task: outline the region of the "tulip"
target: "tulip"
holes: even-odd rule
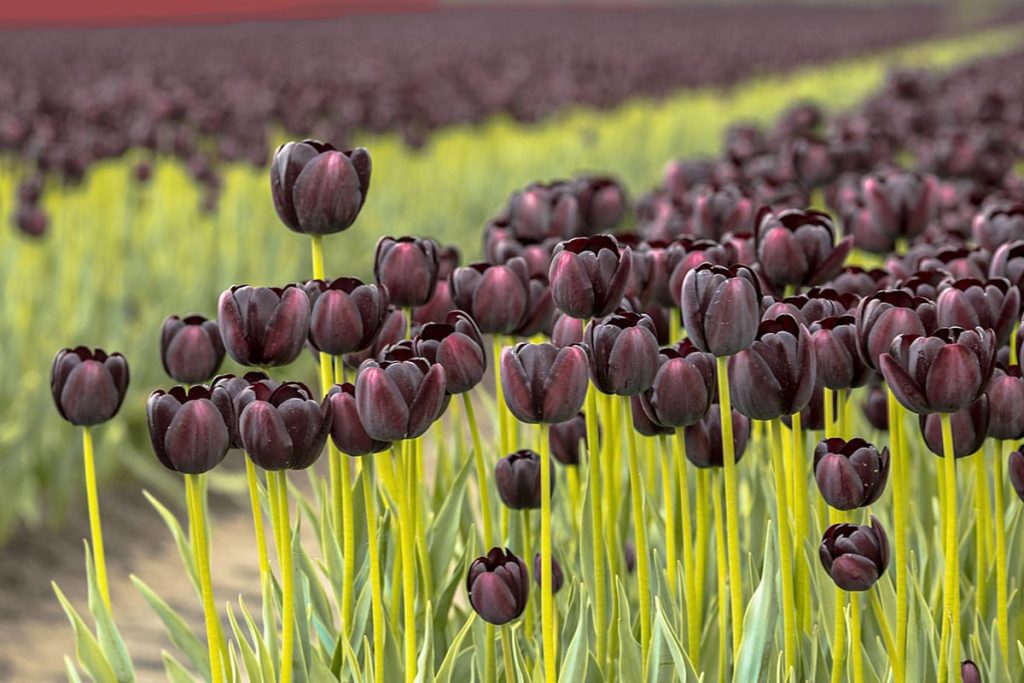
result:
[[[961,683],[982,683],[982,680],[980,672],[976,664],[970,660],[966,660],[961,663]]]
[[[344,355],[343,359],[345,366],[351,369],[358,369],[367,360],[377,358],[382,351],[390,346],[398,343],[406,338],[409,323],[404,312],[392,306],[389,309],[384,321],[376,338],[369,347],[361,351]]]
[[[570,345],[560,349],[549,343],[535,344],[521,343],[513,347],[506,348],[501,355],[501,377],[503,394],[508,408],[519,421],[527,423],[555,424],[567,421],[579,413],[586,395],[588,384],[587,353],[581,345]]]
[[[828,317],[810,324],[810,338],[816,361],[816,381],[818,385],[835,391],[859,387],[865,385],[872,375],[872,371],[861,358],[857,349],[856,318],[850,314],[837,317]]]
[[[519,450],[498,460],[494,470],[495,483],[501,499],[509,508],[519,510],[541,508],[541,487],[540,456],[532,450]],[[553,475],[555,466],[550,464],[552,475],[550,488],[553,495],[555,489]]]
[[[825,318],[844,315],[854,310],[860,300],[855,295],[843,294],[828,288],[812,288],[806,294],[786,297],[771,304],[764,312],[762,319],[773,319],[786,314],[790,315],[803,324],[808,326]]]
[[[391,442],[420,437],[440,415],[445,407],[446,373],[441,365],[430,363],[426,358],[405,356],[401,359],[380,361],[368,360],[360,367],[355,389],[355,397],[358,414],[368,435],[374,440]]]
[[[842,294],[855,294],[860,298],[866,297],[885,288],[890,279],[888,272],[880,268],[876,268],[868,270],[859,266],[845,266],[837,276],[833,278],[827,286]]]
[[[794,286],[810,286],[822,284],[837,275],[853,245],[852,237],[845,237],[835,244],[835,230],[829,215],[821,212],[792,209],[775,214],[765,207],[758,214],[755,227],[758,261],[767,280],[778,288]]]
[[[349,228],[355,221],[365,201],[369,188],[371,173],[371,158],[364,147],[341,153],[329,144],[313,140],[306,140],[301,142],[288,142],[277,149],[270,167],[271,188],[275,208],[282,222],[292,231],[313,235],[333,234]]]
[[[674,429],[657,423],[651,419],[644,409],[639,395],[630,396],[630,412],[633,428],[642,435],[649,437],[670,435],[674,433]]]
[[[556,347],[560,348],[574,344],[581,344],[584,339],[584,332],[586,324],[584,320],[572,317],[560,312],[555,314],[551,335],[551,341]]]
[[[730,388],[735,408],[748,417],[760,420],[769,420],[800,412],[810,401],[815,383],[816,358],[807,329],[792,317],[784,315],[775,320],[766,320],[757,328],[757,336],[751,347],[741,351],[729,360]]]
[[[622,183],[615,178],[607,176],[582,176],[574,181],[574,192],[578,203],[579,213],[579,224],[577,229],[583,234],[592,235],[612,230],[621,222],[629,207],[629,199],[626,189]]]
[[[83,347],[65,348],[57,353],[52,363],[50,377],[51,392],[58,411],[64,419],[77,426],[90,426],[106,422],[116,415],[124,399],[129,382],[129,369],[126,359],[119,353],[108,354],[99,348],[93,350]]]
[[[526,309],[524,315],[512,333],[514,337],[528,338],[538,334],[546,334],[550,332],[555,310],[550,285],[546,276],[534,274],[530,276]]]
[[[1007,464],[1007,468],[1011,485],[1014,490],[1023,502],[1024,500],[1024,452],[1018,450],[1010,453]]]
[[[887,392],[882,387],[876,386],[869,387],[867,397],[862,406],[863,412],[868,421],[874,429],[881,431],[888,431],[889,427],[888,412],[888,401]]]
[[[587,442],[585,414],[581,412],[572,418],[564,422],[551,425],[549,432],[549,441],[551,453],[557,461],[566,466],[575,466],[579,464],[580,460],[581,449],[585,447]]]
[[[461,262],[461,253],[459,249],[456,245],[444,245],[438,251],[438,261],[439,263],[438,276],[439,281],[446,281],[457,267],[458,268]]]
[[[539,241],[551,237],[568,238],[576,235],[580,221],[578,200],[570,185],[564,182],[557,181],[548,185],[534,184],[522,191],[514,193],[509,199],[509,211],[510,227],[517,238]]]
[[[699,238],[720,241],[727,233],[750,231],[753,217],[753,202],[738,186],[730,184],[718,187],[711,185],[698,188],[693,192],[693,213],[690,224],[693,233]]]
[[[350,383],[332,385],[327,397],[331,419],[330,437],[338,450],[350,456],[361,456],[384,451],[392,445],[388,442],[374,439],[367,434],[358,413],[355,396],[355,386]]]
[[[480,262],[455,269],[448,281],[454,305],[470,314],[484,334],[510,334],[517,328],[526,314],[530,296],[529,272],[525,259],[514,257],[501,266]]]
[[[211,470],[223,460],[231,444],[229,425],[233,422],[234,414],[231,398],[226,389],[216,385],[209,387],[198,385],[187,390],[179,385],[168,391],[156,390],[147,401],[147,420],[152,446],[160,462],[170,470],[188,474],[200,474]]]
[[[893,340],[890,352],[881,356],[881,370],[894,395],[905,408],[918,414],[955,412],[966,407],[979,398],[985,389],[994,369],[995,351],[995,337],[991,331],[978,328],[970,330],[955,327],[939,329],[930,336],[900,335]]]
[[[834,508],[841,510],[850,510],[870,505],[877,501],[884,490],[888,477],[890,456],[888,448],[879,449],[862,439],[856,438],[849,441],[839,438],[827,438],[818,443],[814,451],[814,475],[820,492],[827,503]]]
[[[984,208],[975,215],[972,224],[972,234],[976,243],[982,248],[994,253],[1001,245],[1018,240],[1024,239],[1024,204],[1016,204],[1001,202],[995,202]]]
[[[989,428],[990,416],[990,399],[983,393],[979,398],[964,408],[950,414],[954,456],[960,458],[970,456],[982,448]],[[931,452],[940,457],[945,457],[942,438],[941,415],[937,413],[919,414],[919,424],[924,441]]]
[[[505,263],[512,258],[521,257],[526,261],[530,275],[548,275],[552,252],[561,240],[557,238],[549,238],[538,241],[515,237],[506,224],[493,220],[484,231],[484,254],[487,261],[493,264]]]
[[[564,575],[559,562],[553,556],[551,562],[552,584],[552,593],[557,595],[564,583]],[[534,557],[533,570],[534,579],[538,586],[541,587],[541,576],[542,562],[540,553],[536,553]]]
[[[900,290],[884,290],[862,300],[858,306],[856,318],[858,349],[862,360],[873,369],[878,370],[878,357],[889,351],[894,339],[902,334],[925,335],[931,333],[924,320],[934,314],[933,303]]]
[[[658,345],[654,324],[648,316],[621,310],[603,319],[593,321],[587,326],[584,335],[592,380],[596,388],[604,393],[625,396],[633,396],[648,389],[653,382],[658,362]]]
[[[257,382],[264,382],[273,390],[280,384],[269,378],[264,372],[252,371],[239,378],[232,374],[218,375],[211,383],[211,393],[221,390],[225,391],[230,400],[232,409],[231,418],[228,424],[231,448],[239,449],[244,448],[238,428],[238,418],[245,406],[255,399],[255,393],[244,391]]]
[[[287,382],[275,387],[271,382],[258,381],[242,392],[252,396],[240,396],[238,400],[245,405],[239,417],[239,430],[244,447],[253,463],[265,470],[306,469],[316,462],[322,451],[331,428],[331,415],[327,398],[321,404],[315,400],[314,395],[303,383]]]
[[[705,416],[716,397],[715,360],[710,354],[698,350],[691,341],[687,340],[677,346],[660,349],[659,365],[650,389],[639,395],[644,410],[651,421],[666,427],[675,428],[693,425]]]
[[[236,285],[221,294],[218,306],[218,320],[224,344],[228,354],[237,362],[243,365],[265,367],[291,364],[299,356],[309,332],[310,308],[308,297],[298,285],[288,285],[283,288],[251,287],[247,285]]]
[[[377,285],[365,285],[358,278],[342,277],[328,283],[320,280],[309,281],[305,286],[311,305],[309,339],[314,348],[323,353],[336,356],[355,352],[368,348],[377,337],[387,318],[390,301],[387,290]]]
[[[451,296],[450,288],[446,278],[439,278],[433,295],[427,303],[416,308],[413,312],[413,325],[421,325],[431,322],[443,322],[449,313],[456,308]]]
[[[433,295],[436,288],[438,271],[440,266],[438,253],[440,246],[432,239],[381,237],[376,246],[374,271],[377,282],[386,288],[393,305],[400,308],[407,308],[421,306],[427,303]]]
[[[700,421],[685,428],[686,457],[694,465],[701,468],[722,467],[724,463],[722,443],[720,409],[715,403]],[[750,431],[750,420],[737,410],[732,409],[733,445],[735,463],[742,458],[749,439]]]
[[[889,562],[889,549],[887,536],[878,519],[872,515],[870,526],[845,523],[832,525],[826,530],[819,548],[819,556],[826,571],[840,589],[848,591],[866,591],[877,582],[885,571]]]
[[[699,350],[711,353],[717,357],[728,356],[735,354],[751,345],[756,335],[760,318],[761,291],[757,277],[750,268],[740,265],[727,268],[709,264],[704,264],[689,272],[683,282],[681,298],[684,325],[693,343]]]
[[[989,274],[991,267],[991,259],[988,253],[979,249],[970,249],[963,246],[948,246],[938,249],[933,253],[923,253],[917,262],[917,269],[927,271],[943,270],[947,272],[955,279],[967,279],[984,280]],[[947,234],[943,234],[941,239],[948,239]]]
[[[936,303],[937,324],[942,327],[959,327],[970,329],[978,327],[992,329],[995,334],[997,347],[1008,343],[1013,329],[1019,322],[1021,310],[1021,291],[1004,278],[995,278],[985,281],[963,279],[950,283],[938,296]]]
[[[486,622],[496,625],[503,625],[519,617],[525,609],[529,592],[529,576],[526,564],[509,550],[495,547],[490,550],[488,554],[473,561],[467,574],[466,587],[471,606]]]
[[[987,435],[992,438],[1002,440],[1015,440],[1024,438],[1024,379],[1020,366],[1001,367],[997,366],[986,390],[990,407],[990,416]]]
[[[581,237],[560,243],[555,249],[548,274],[553,299],[556,307],[569,316],[581,319],[589,319],[607,316],[619,306],[629,280],[632,262],[630,249],[626,247],[620,250],[615,238],[607,235],[599,235],[591,238]]]
[[[709,263],[722,266],[729,266],[739,262],[735,248],[729,243],[721,244],[715,241],[682,237],[667,245],[667,268],[669,272],[668,286],[671,303],[664,304],[681,307],[682,286],[687,274],[692,270],[705,263]]]
[[[412,345],[415,355],[426,359],[431,363],[440,365],[445,369],[446,390],[448,394],[457,394],[469,391],[481,381],[486,371],[486,353],[483,338],[473,319],[463,311],[457,310],[449,314],[445,323],[427,323],[412,341]]]
[[[891,239],[915,237],[924,231],[935,212],[937,181],[933,176],[918,173],[889,171],[870,174],[864,177],[861,183],[863,198],[872,220],[880,231]]]
[[[161,335],[161,359],[166,373],[175,380],[188,384],[194,384],[206,381],[213,377],[223,360],[225,352],[217,323],[194,313],[183,319],[173,315],[164,320]]]

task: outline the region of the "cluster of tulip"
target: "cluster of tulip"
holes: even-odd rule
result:
[[[185,386],[154,392],[146,409],[153,448],[164,466],[185,474],[193,554],[206,614],[209,678],[218,683],[241,675],[291,681],[294,673],[354,667],[376,681],[435,676],[434,614],[448,618],[455,584],[433,603],[436,573],[450,568],[452,547],[436,560],[431,541],[460,519],[444,505],[430,520],[425,461],[446,468],[443,445],[422,438],[448,412],[452,428],[468,425],[478,500],[460,544],[490,550],[463,568],[469,605],[487,623],[465,675],[496,681],[498,627],[507,682],[534,668],[547,683],[587,679],[656,680],[664,666],[676,674],[763,681],[775,648],[774,594],[781,598],[780,680],[813,679],[818,656],[800,644],[824,625],[824,592],[805,551],[815,548],[836,590],[829,651],[833,680],[866,681],[861,594],[867,593],[887,659],[873,664],[876,679],[980,680],[979,666],[963,658],[965,646],[993,677],[1021,670],[1011,657],[1009,528],[1020,527],[1020,509],[1008,517],[1003,474],[1024,500],[1024,454],[1005,445],[1024,438],[1024,382],[1019,365],[1024,261],[1024,199],[1001,146],[974,145],[960,135],[957,120],[931,125],[917,115],[935,103],[920,77],[903,75],[825,141],[813,136],[824,116],[811,105],[792,109],[770,137],[748,127],[732,129],[720,163],[670,163],[664,185],[641,202],[637,232],[612,235],[629,211],[625,189],[610,176],[535,184],[515,193],[484,231],[486,261],[460,266],[457,251],[420,237],[380,238],[375,257],[376,284],[324,277],[322,238],[353,226],[368,194],[372,167],[366,149],[343,152],[313,140],[279,147],[269,170],[274,204],[285,227],[311,237],[314,280],[281,288],[234,286],[220,296],[217,323],[198,316],[168,318],[160,341],[165,369]],[[212,593],[203,478],[234,448],[243,448],[265,600],[263,640],[227,642]],[[76,349],[58,353],[51,380],[61,416],[84,428],[95,565],[101,596],[107,596],[89,429],[117,413],[129,378],[121,356]],[[327,444],[329,480],[312,475],[317,501],[303,505],[336,548],[338,632],[327,632],[319,612],[295,608],[318,579],[290,522],[288,470],[311,468]],[[759,495],[775,509],[761,584],[753,594],[741,531]],[[962,590],[959,458],[968,458],[975,507],[972,591]],[[924,157],[948,178],[892,166],[900,132],[909,140],[962,141],[953,154]],[[1003,86],[989,85],[983,109],[993,139],[1019,142],[1024,109],[994,103]],[[484,445],[476,416],[489,361],[484,335],[492,335],[496,458]],[[318,357],[321,389],[271,379],[268,370],[294,363],[308,343]],[[909,529],[934,523],[925,540],[942,547],[942,577],[929,597],[923,585],[938,569],[915,562]],[[928,517],[920,441],[937,456],[938,517]],[[844,265],[856,244],[864,254],[895,249],[886,270]],[[800,207],[821,188],[843,220],[844,238],[830,215]],[[276,585],[262,533],[268,509],[281,573]],[[465,628],[440,655],[449,680],[460,656]],[[861,390],[872,441],[858,437],[853,391]],[[890,534],[874,514],[891,477],[891,499]],[[389,624],[402,644],[403,666],[385,660]],[[253,373],[215,377],[225,352]],[[556,624],[572,615],[582,624],[566,647]],[[530,575],[540,586],[539,636],[529,602]],[[274,657],[236,655],[264,651],[266,642],[281,643]],[[753,447],[766,455],[762,462],[739,461]],[[499,515],[490,507],[493,488],[506,506]],[[379,526],[382,504],[395,547]],[[989,567],[995,563],[995,596],[989,592]],[[824,438],[808,449],[808,430]],[[371,612],[372,640],[361,635]],[[967,212],[971,230],[954,229]],[[888,430],[888,447],[871,443]]]

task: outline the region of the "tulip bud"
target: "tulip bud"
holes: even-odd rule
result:
[[[684,326],[694,344],[699,350],[711,353],[717,357],[734,355],[752,344],[757,333],[760,317],[761,292],[757,277],[750,268],[740,265],[727,268],[708,264],[704,264],[689,272],[683,282],[681,299]]]
[[[862,439],[856,438],[849,441],[839,438],[827,438],[818,443],[814,451],[814,475],[820,492],[827,503],[834,508],[841,510],[850,510],[870,505],[878,500],[884,490],[888,475],[890,458],[888,448],[883,448],[880,453],[876,447]]]
[[[701,468],[722,467],[724,463],[722,444],[720,409],[718,404],[713,404],[701,420],[685,428],[686,457],[694,465]],[[742,458],[749,439],[750,431],[750,420],[734,408],[732,412],[733,432],[733,447],[736,463]]]
[[[683,283],[688,273],[703,264],[707,263],[727,267],[740,262],[735,249],[730,243],[721,244],[715,241],[697,239],[685,236],[670,243],[667,248],[667,269],[669,273],[668,289],[671,303],[665,303],[681,308],[682,304],[681,300]]]
[[[992,329],[995,334],[997,347],[1008,343],[1013,329],[1019,322],[1021,310],[1021,291],[1004,278],[995,278],[984,282],[972,279],[963,279],[953,282],[940,293],[936,301],[937,324],[942,327],[961,327],[967,329],[979,327]]]
[[[889,281],[888,271],[878,268],[868,270],[859,266],[845,266],[837,276],[833,278],[827,286],[842,294],[854,294],[862,298],[884,289]]]
[[[837,275],[853,245],[851,237],[843,238],[836,246],[834,227],[828,214],[815,211],[804,211],[793,209],[774,214],[764,207],[758,214],[755,226],[758,261],[766,278],[775,287],[820,285]]]
[[[654,324],[648,316],[621,310],[603,319],[592,321],[587,327],[584,334],[592,381],[597,389],[607,394],[632,396],[648,389],[653,382],[658,362],[658,344]]]
[[[374,271],[377,282],[386,288],[393,305],[400,308],[422,306],[430,300],[435,290],[439,268],[438,243],[431,239],[383,237],[377,242]]]
[[[471,564],[467,575],[466,586],[471,606],[487,622],[496,625],[503,625],[519,617],[525,609],[529,593],[529,574],[524,562],[508,550],[495,547],[485,556],[478,558]]]
[[[1012,487],[1023,502],[1024,500],[1024,454],[1021,450],[1017,450],[1010,453],[1007,464],[1007,468],[1010,482]]]
[[[278,148],[270,165],[271,188],[275,207],[282,222],[292,231],[313,235],[331,234],[343,231],[353,224],[365,201],[369,188],[371,172],[370,154],[363,147],[341,153],[329,144],[313,140],[306,140],[301,142],[289,142]]]
[[[750,348],[741,351],[728,360],[729,378],[734,407],[749,418],[761,420],[769,420],[800,412],[810,401],[815,383],[816,359],[808,330],[791,316],[785,315],[773,320],[764,321],[758,328],[756,340]]]
[[[711,354],[699,351],[689,339],[676,346],[660,349],[659,366],[650,389],[639,395],[643,408],[648,417],[657,424],[672,428],[685,427],[694,424],[707,414],[709,408],[716,397],[715,359]]]
[[[810,327],[810,337],[816,360],[816,382],[821,386],[836,391],[864,386],[870,378],[872,371],[863,361],[858,353],[855,317],[850,314],[837,317],[829,317],[813,323]]]
[[[555,594],[559,592],[564,583],[564,576],[560,565],[556,558],[552,556],[551,561],[552,585],[552,593]],[[537,584],[538,588],[541,587],[541,580],[542,562],[540,553],[536,553],[534,557],[533,570],[534,579]]]
[[[222,461],[230,447],[230,425],[234,418],[231,397],[223,387],[196,385],[187,390],[177,385],[167,392],[157,389],[147,401],[147,420],[152,446],[160,462],[170,470],[190,474],[200,474],[211,470]]]
[[[513,347],[505,348],[501,356],[501,371],[502,389],[508,408],[519,421],[532,424],[542,423],[555,424],[567,421],[579,412],[583,404],[588,386],[587,353],[581,345],[571,345],[560,349],[549,343],[537,344],[521,343]]]
[[[528,296],[525,314],[511,335],[522,338],[528,338],[538,334],[546,334],[550,332],[555,309],[550,287],[546,275],[531,275],[528,285]]]
[[[936,210],[936,197],[937,181],[934,176],[911,172],[890,171],[870,174],[863,178],[861,185],[864,201],[872,220],[879,230],[894,240],[901,237],[913,237],[923,233]]]
[[[224,345],[229,355],[237,362],[243,365],[264,367],[286,365],[295,361],[301,352],[309,331],[310,307],[308,297],[298,285],[288,285],[283,288],[251,287],[247,285],[237,285],[222,293],[218,306],[218,319]]]
[[[790,315],[803,324],[809,326],[813,323],[829,317],[841,316],[852,312],[857,306],[859,299],[856,295],[842,294],[830,288],[815,288],[808,290],[806,294],[792,296],[773,302],[765,311],[761,319],[773,319],[786,314]]]
[[[482,379],[487,367],[484,343],[480,332],[472,318],[463,311],[458,310],[450,313],[445,323],[429,323],[423,327],[413,341],[413,349],[416,356],[425,358],[431,363],[440,365],[445,369],[446,390],[448,394],[459,394],[470,390],[478,384]]]
[[[164,320],[162,329],[160,346],[162,363],[166,373],[175,380],[188,384],[195,384],[206,381],[213,377],[223,360],[225,352],[217,323],[194,313],[183,319],[173,315]]]
[[[978,399],[964,408],[952,413],[950,417],[953,439],[954,457],[959,458],[970,456],[982,448],[988,431],[990,418],[990,400],[983,394]],[[940,457],[945,457],[941,427],[941,415],[937,413],[919,414],[919,425],[926,444],[931,452]]]
[[[582,234],[591,235],[612,230],[621,222],[627,211],[629,204],[629,200],[626,189],[620,181],[610,176],[584,176],[577,179],[574,184],[574,190],[579,209],[579,224],[578,229]]]
[[[867,397],[863,405],[863,412],[868,421],[874,429],[881,431],[888,431],[889,427],[888,418],[888,401],[887,392],[881,387],[873,386],[868,389]]]
[[[119,353],[107,354],[101,349],[90,350],[84,346],[72,349],[66,348],[59,351],[52,362],[50,377],[51,392],[56,406],[61,416],[74,425],[89,426],[106,422],[116,415],[124,399],[129,382],[129,369],[126,359]]]
[[[219,396],[219,391],[223,390],[229,399],[232,410],[228,425],[231,448],[240,449],[244,448],[238,426],[238,419],[245,406],[255,398],[255,393],[244,391],[257,382],[264,382],[272,390],[280,384],[272,380],[264,372],[252,371],[239,378],[232,374],[218,375],[211,383],[211,393],[215,396]]]
[[[1018,240],[1024,239],[1024,204],[1015,204],[999,202],[985,207],[975,215],[972,224],[972,234],[976,243],[981,247],[990,252],[995,252],[1001,245]]]
[[[574,417],[564,422],[551,425],[549,431],[549,443],[552,456],[560,463],[567,466],[577,466],[580,461],[581,448],[585,447],[587,443],[586,424],[585,414],[581,412]]]
[[[878,370],[878,357],[889,351],[894,339],[900,335],[926,335],[930,332],[923,319],[922,315],[934,310],[933,304],[925,299],[915,297],[905,291],[893,289],[881,291],[862,300],[858,306],[856,321],[858,349],[863,361],[873,369]]]
[[[244,407],[239,417],[239,431],[246,451],[253,463],[265,470],[305,469],[311,466],[320,456],[331,428],[331,414],[326,397],[321,404],[314,399],[314,394],[301,382],[287,382],[276,386],[266,381],[258,381],[243,391],[238,400]]]
[[[607,316],[618,307],[628,284],[632,265],[631,251],[627,246],[620,251],[617,241],[609,235],[599,235],[591,238],[580,237],[560,243],[555,249],[550,266],[548,278],[551,284],[552,297],[557,308],[573,318],[589,319]]]
[[[357,352],[344,355],[343,360],[345,365],[351,369],[357,369],[367,360],[377,358],[382,351],[406,338],[409,323],[404,312],[392,306],[390,307],[377,336],[368,348]]]
[[[426,304],[416,307],[413,312],[413,325],[421,325],[431,322],[443,322],[449,313],[456,308],[451,296],[450,289],[447,279],[439,277],[433,296]]]
[[[449,282],[454,304],[471,315],[485,334],[509,334],[515,330],[526,313],[529,300],[529,273],[525,260],[516,256],[500,266],[479,262],[458,268],[453,272]]]
[[[630,397],[630,413],[633,427],[639,434],[649,437],[665,435],[666,436],[674,433],[674,429],[659,424],[652,420],[649,415],[645,412],[638,394]]]
[[[445,400],[446,374],[443,367],[419,356],[403,360],[366,361],[360,368],[355,387],[355,397],[358,415],[368,435],[374,440],[391,442],[420,437],[440,415],[446,405]]]
[[[753,217],[753,202],[737,185],[731,184],[718,187],[711,185],[698,188],[693,192],[693,214],[691,220],[692,231],[698,238],[719,241],[728,233],[750,231]]]
[[[305,286],[311,305],[309,340],[318,351],[334,356],[360,351],[369,347],[377,336],[387,317],[390,300],[386,289],[376,285],[365,285],[358,278],[342,277],[329,282],[311,280]]]
[[[330,390],[327,397],[331,419],[330,436],[338,450],[350,456],[360,456],[380,452],[392,446],[389,442],[372,439],[367,433],[358,414],[355,397],[355,386],[350,383],[334,385]]]
[[[819,556],[826,571],[840,589],[848,591],[867,591],[881,578],[889,563],[889,548],[886,534],[877,518],[871,515],[871,526],[842,523],[830,526],[826,531],[819,549]]]
[[[962,683],[982,683],[980,671],[974,662],[970,660],[964,660],[961,665],[961,679]]]
[[[541,505],[541,487],[540,456],[532,450],[520,450],[498,460],[494,470],[495,482],[501,500],[511,509],[539,509]],[[555,489],[554,480],[554,464],[550,463],[552,475],[550,486],[553,495]]]
[[[552,327],[551,341],[556,347],[561,348],[571,345],[583,343],[584,337],[584,331],[586,323],[584,320],[572,317],[560,312],[555,314],[554,321]]]
[[[509,216],[511,229],[517,238],[538,241],[551,237],[569,238],[577,234],[579,222],[579,209],[577,197],[573,194],[572,187],[564,181],[557,181],[547,185],[533,184],[521,192],[514,193],[509,199]]]
[[[1024,438],[1024,379],[1020,366],[996,367],[986,390],[990,406],[990,418],[987,434],[991,438],[1003,440],[1015,440]]]

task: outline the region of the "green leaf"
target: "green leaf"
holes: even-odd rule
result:
[[[275,667],[271,652],[277,652],[276,645],[276,635],[273,644],[269,644],[261,634],[260,630],[256,626],[255,622],[243,599],[239,598],[239,608],[248,627],[252,638],[257,647],[263,679],[266,683],[270,683],[276,680]],[[271,622],[264,632],[276,633],[275,622]],[[264,592],[264,600],[270,589]]]
[[[434,680],[434,668],[433,645],[432,639],[433,629],[427,628],[425,631],[423,641],[417,661],[417,674],[415,678],[416,683],[428,683]],[[428,600],[425,605],[424,622],[431,623],[433,610],[431,602]]]
[[[72,625],[75,634],[76,646],[76,654],[79,663],[95,683],[117,683],[116,676],[112,667],[104,655],[100,644],[55,582],[50,583],[64,611]]]
[[[660,599],[655,597],[655,612],[654,631],[662,633],[668,653],[672,661],[675,674],[675,680],[682,680],[695,682],[701,680],[688,656],[684,651],[678,639],[672,630]]]
[[[465,483],[474,463],[473,459],[467,459],[459,471],[444,503],[427,532],[430,564],[433,578],[444,576],[452,559],[452,551],[456,546],[459,530],[460,513],[462,509],[466,488]]]
[[[155,509],[171,533],[176,545],[183,564],[197,594],[201,594],[189,536],[185,534],[175,515],[149,492],[144,490],[143,495]]]
[[[235,637],[235,642],[238,647],[246,673],[246,680],[250,683],[264,683],[263,673],[255,651],[246,638],[239,625],[235,617],[232,605],[228,603],[227,612],[229,622]]]
[[[210,665],[207,647],[193,632],[185,620],[137,576],[131,574],[130,579],[143,596],[146,601],[162,621],[172,643],[179,648],[193,666],[208,680],[210,676]]]
[[[744,630],[733,678],[734,683],[744,683],[761,680],[761,670],[772,649],[772,643],[779,614],[777,595],[776,545],[771,541],[772,525],[770,521],[767,526],[764,556],[760,582],[747,608],[744,619]]]
[[[635,638],[632,632],[631,623],[632,623],[627,595],[621,582],[617,578],[615,582],[618,607],[618,620],[617,627],[619,640],[618,677],[619,681],[643,681],[640,645]]]
[[[587,617],[588,613],[587,609],[578,609],[579,615],[575,631],[564,656],[560,673],[559,680],[566,681],[585,681],[586,677],[589,654],[588,646],[589,636],[589,623]]]
[[[167,677],[170,683],[195,683],[195,680],[185,667],[181,664],[167,651],[162,651],[162,656]]]
[[[83,683],[78,672],[77,668],[72,660],[65,654],[64,659],[65,667],[69,683]]]
[[[472,612],[458,633],[448,646],[447,652],[434,678],[434,683],[451,683],[453,678],[452,674],[463,642],[470,631],[475,621],[476,612]]]
[[[112,668],[119,683],[134,683],[135,677],[132,663],[124,643],[106,603],[101,597],[95,577],[94,563],[88,542],[84,540],[88,593],[88,603],[90,612],[95,620],[99,644]]]

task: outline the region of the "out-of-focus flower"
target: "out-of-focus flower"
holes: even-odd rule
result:
[[[722,467],[724,463],[722,442],[720,410],[718,404],[713,404],[703,418],[694,424],[685,428],[686,457],[694,465],[701,468]],[[748,442],[750,433],[750,420],[734,408],[732,412],[733,432],[733,447],[736,463],[742,458]]]
[[[494,470],[495,484],[500,498],[510,509],[539,509],[541,505],[541,484],[540,457],[535,451],[523,449],[510,454],[498,460]],[[554,463],[549,463],[552,474],[550,485],[552,495],[554,492]]]
[[[549,432],[549,443],[552,456],[563,465],[574,466],[579,464],[581,451],[587,444],[586,423],[585,415],[581,412],[574,417],[564,422],[551,425]]]
[[[439,268],[439,254],[440,246],[432,239],[409,237],[394,238],[385,236],[379,240],[376,247],[374,271],[377,282],[386,288],[392,304],[400,308],[418,307],[426,304],[432,297],[436,288]]]
[[[526,313],[529,301],[530,289],[528,266],[523,258],[513,257],[503,264],[495,265],[479,262],[455,269],[452,274],[449,283],[453,301],[456,307],[470,314],[484,334],[510,334],[516,329]]]
[[[761,209],[755,223],[755,233],[758,261],[767,280],[775,287],[820,285],[837,275],[853,245],[852,237],[845,237],[835,244],[835,231],[829,215],[818,211],[787,210],[776,214],[767,209]]]
[[[984,394],[974,402],[950,415],[953,440],[954,457],[959,458],[970,456],[982,448],[988,431],[990,416],[990,400]],[[941,415],[937,413],[919,415],[919,426],[925,442],[931,452],[940,457],[945,457],[941,427]]]
[[[558,593],[564,584],[564,575],[560,564],[553,555],[551,561],[552,583],[552,593]],[[534,557],[533,569],[535,581],[539,589],[541,585],[541,580],[542,562],[540,553],[536,553]]]

